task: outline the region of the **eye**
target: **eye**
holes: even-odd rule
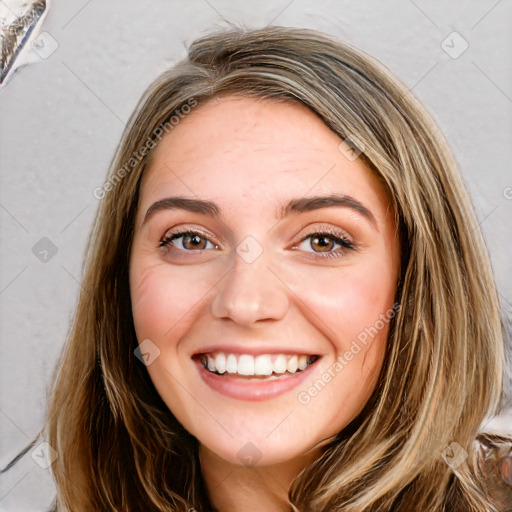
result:
[[[356,248],[343,231],[325,230],[314,232],[302,239],[299,244],[293,247],[293,249],[299,249],[316,255],[322,258],[335,258],[343,256],[347,250],[352,250]],[[191,252],[212,249],[219,249],[218,245],[213,243],[207,234],[197,230],[185,230],[173,233],[166,233],[165,237],[161,240],[159,245],[162,247],[171,247],[181,251]]]
[[[348,250],[354,250],[355,248],[354,244],[350,241],[345,233],[341,231],[327,230],[321,230],[323,231],[314,232],[302,239],[300,243],[294,247],[304,251],[317,254],[319,257],[328,258],[334,258],[343,256]]]
[[[160,247],[167,247],[172,246],[178,249],[187,251],[196,250],[215,249],[219,247],[219,246],[212,243],[206,235],[199,231],[189,230],[173,233],[167,233],[165,236],[160,242]]]

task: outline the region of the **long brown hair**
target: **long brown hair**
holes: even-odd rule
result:
[[[508,509],[484,482],[481,451],[474,446],[480,424],[498,409],[504,371],[504,338],[493,275],[470,200],[446,144],[429,116],[407,88],[369,56],[326,35],[309,30],[273,27],[255,30],[229,28],[192,42],[185,60],[161,75],[148,89],[132,115],[111,166],[109,178],[96,192],[101,202],[86,255],[83,286],[69,339],[61,358],[51,393],[47,426],[49,444],[59,454],[52,467],[58,490],[59,510],[77,512],[104,511],[213,511],[200,472],[197,441],[179,424],[156,391],[143,364],[133,355],[137,345],[131,310],[128,265],[141,177],[152,161],[152,148],[180,117],[221,95],[237,94],[248,97],[301,102],[318,115],[342,140],[348,137],[363,150],[362,157],[385,184],[392,198],[402,243],[402,275],[396,299],[401,308],[392,321],[385,363],[374,393],[359,417],[327,444],[321,457],[300,474],[289,490],[290,510],[325,512],[495,511]],[[469,455],[459,464],[448,464],[447,450]]]

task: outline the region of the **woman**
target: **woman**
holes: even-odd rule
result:
[[[511,438],[478,434],[484,420],[498,411],[502,394],[504,337],[492,273],[468,196],[444,141],[432,121],[408,90],[366,55],[324,35],[308,30],[273,27],[259,30],[227,30],[204,37],[191,45],[187,59],[162,75],[147,91],[131,118],[104,185],[94,191],[101,204],[90,242],[83,287],[72,331],[55,379],[48,415],[48,441],[58,455],[52,466],[58,489],[58,510],[252,511],[510,511],[512,487],[506,483]]]

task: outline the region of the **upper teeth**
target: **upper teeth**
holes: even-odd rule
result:
[[[283,355],[285,354],[273,355],[267,354],[255,356],[248,354],[237,355],[233,354],[218,353],[216,354],[206,354],[201,357],[202,362],[208,370],[222,374],[226,373],[244,375],[248,376],[253,375],[268,376],[273,374],[282,374],[288,371],[292,374],[305,369],[313,360],[313,356],[303,355]]]

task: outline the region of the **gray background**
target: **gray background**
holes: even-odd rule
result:
[[[4,466],[40,429],[46,405],[46,395],[55,361],[66,337],[80,287],[83,252],[98,203],[92,190],[102,184],[124,125],[142,92],[160,72],[185,56],[185,45],[216,27],[225,26],[225,19],[257,28],[269,24],[314,28],[336,35],[372,54],[398,75],[429,109],[448,138],[473,197],[492,260],[504,307],[512,311],[512,230],[510,221],[512,210],[512,136],[512,2],[508,0],[433,1],[421,0],[320,1],[290,0],[250,2],[218,0],[166,1],[127,1],[76,0],[53,2],[41,29],[59,45],[52,54],[20,69],[0,93],[1,168],[0,207],[1,249],[0,286],[0,466]],[[40,467],[28,456],[0,480],[0,511],[43,511],[52,500],[53,484],[49,471]],[[46,262],[36,257],[46,236],[58,250],[55,255],[48,253]],[[470,46],[456,59],[464,41],[448,37],[455,30]]]

